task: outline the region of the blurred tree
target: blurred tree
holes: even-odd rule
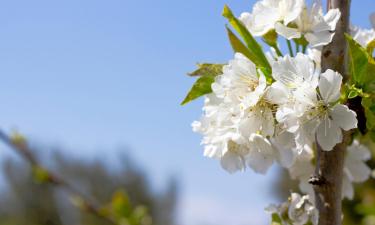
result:
[[[164,192],[158,193],[151,189],[145,173],[126,156],[121,157],[122,166],[118,168],[109,168],[104,162],[98,161],[83,161],[66,157],[59,153],[57,153],[49,160],[48,165],[53,165],[52,170],[69,182],[82,193],[100,206],[108,205],[116,192],[118,198],[120,191],[125,191],[132,205],[142,205],[146,207],[150,214],[154,225],[175,225],[175,211],[178,189],[177,182],[172,178]],[[11,158],[7,158],[3,163],[4,176],[8,183],[8,187],[0,191],[0,225],[81,225],[105,225],[109,223],[88,213],[81,211],[72,205],[71,201],[71,196],[64,190],[54,187],[47,183],[39,183],[33,178],[31,168],[27,163]]]

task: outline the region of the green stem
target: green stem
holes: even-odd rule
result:
[[[296,53],[300,52],[300,46],[296,41],[295,43]]]
[[[289,51],[291,57],[294,57],[293,50],[291,45],[291,41],[289,40],[287,40],[287,43]]]
[[[274,46],[270,46],[274,48],[276,52],[279,57],[282,57],[283,55],[278,46],[277,45],[276,43]]]
[[[306,53],[307,45],[303,45],[302,52],[305,54]]]

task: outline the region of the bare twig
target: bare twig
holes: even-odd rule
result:
[[[13,139],[0,129],[0,140],[21,156],[30,163],[33,168],[42,169],[45,176],[44,181],[67,190],[72,196],[79,199],[80,204],[80,208],[100,218],[101,218],[114,225],[117,225],[117,223],[114,219],[107,215],[103,213],[98,205],[90,200],[86,195],[82,193],[69,183],[59,176],[55,174],[43,167],[41,165],[33,154],[34,151],[29,147],[26,141],[19,141]]]

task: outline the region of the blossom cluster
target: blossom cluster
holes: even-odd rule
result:
[[[357,114],[346,105],[346,99],[343,95],[343,78],[341,74],[329,69],[322,72],[321,61],[321,48],[330,43],[334,37],[336,25],[342,15],[338,9],[331,9],[325,14],[320,3],[316,1],[310,6],[303,0],[261,0],[255,4],[252,11],[242,13],[238,19],[253,36],[266,38],[269,33],[287,40],[288,45],[293,41],[303,49],[296,48],[295,55],[289,45],[289,54],[283,55],[279,49],[279,44],[272,45],[266,56],[272,70],[268,75],[245,55],[239,52],[223,67],[222,74],[217,76],[211,85],[212,93],[206,95],[201,119],[192,123],[193,131],[203,134],[204,156],[219,159],[223,168],[231,173],[249,168],[258,173],[264,174],[275,162],[288,170],[291,177],[300,181],[300,189],[306,196],[293,193],[287,203],[269,208],[272,213],[288,212],[292,224],[304,224],[309,220],[316,224],[317,213],[313,205],[314,193],[308,181],[313,172],[314,149],[318,147],[325,151],[331,151],[343,138],[343,132],[357,128]],[[343,197],[354,198],[352,182],[364,182],[372,172],[364,162],[370,158],[370,151],[355,139],[347,150],[345,164],[343,186]],[[367,47],[375,38],[374,29],[363,29],[353,25],[350,29],[351,36],[363,47]],[[375,14],[371,19],[375,27]]]

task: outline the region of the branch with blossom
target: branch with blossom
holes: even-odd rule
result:
[[[233,29],[227,27],[228,37],[235,53],[234,58],[226,64],[200,64],[198,69],[191,74],[199,77],[183,102],[183,105],[201,96],[205,96],[202,118],[192,124],[193,130],[203,135],[204,156],[217,159],[225,170],[231,173],[250,169],[257,173],[265,174],[274,163],[286,168],[293,179],[298,179],[300,190],[304,197],[294,192],[286,203],[269,208],[274,223],[300,225],[311,223],[325,225],[331,209],[334,205],[327,196],[327,190],[333,187],[338,188],[330,195],[353,199],[353,183],[363,182],[370,177],[371,171],[364,161],[370,159],[370,151],[360,143],[367,139],[375,140],[375,61],[373,57],[373,51],[375,47],[375,29],[364,29],[348,23],[349,1],[343,1],[337,5],[335,0],[328,1],[330,9],[325,13],[319,0],[309,5],[303,0],[261,0],[256,2],[251,12],[244,12],[237,18],[226,5],[222,13]],[[323,172],[329,160],[335,160],[336,153],[346,157],[338,158],[337,165],[332,165],[333,175],[337,174],[336,182]],[[335,217],[338,221],[331,224],[341,224],[341,204],[338,204],[339,209],[333,209],[340,214]],[[258,40],[260,37],[269,47],[269,51],[264,51]],[[285,40],[288,52],[283,52],[280,43],[281,38]],[[375,27],[375,14],[370,17]],[[339,40],[347,41],[342,46]]]

